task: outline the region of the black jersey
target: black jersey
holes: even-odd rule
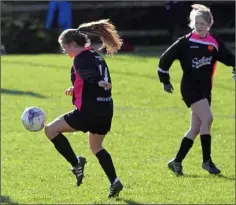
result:
[[[201,92],[210,93],[212,88],[212,78],[215,71],[216,65],[216,61],[219,61],[228,66],[235,66],[235,56],[227,49],[222,41],[217,37],[209,33],[207,35],[205,38],[201,38],[194,32],[180,38],[165,51],[161,57],[159,63],[158,70],[158,74],[160,81],[164,84],[169,84],[170,82],[169,69],[175,59],[179,59],[183,72],[181,87],[182,94],[186,89],[189,92]]]
[[[90,48],[86,49],[80,53],[74,58],[73,65],[71,69],[71,80],[74,87],[73,98],[72,100],[74,105],[76,106],[78,110],[86,110],[90,112],[99,111],[104,112],[100,109],[106,108],[106,106],[112,106],[111,89],[107,90],[97,84],[101,80],[107,81],[107,82],[111,83],[111,80],[109,72],[108,67],[104,59],[90,47]]]

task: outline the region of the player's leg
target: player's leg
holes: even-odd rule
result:
[[[79,130],[79,128],[74,125],[74,124],[78,118],[77,110],[73,111],[65,114],[57,118],[53,121],[47,125],[45,127],[45,133],[46,135],[51,141],[54,145],[58,152],[70,163],[72,167],[72,171],[75,175],[77,179],[77,185],[79,186],[82,182],[83,176],[84,166],[86,162],[85,158],[81,157],[77,157],[72,148],[69,141],[68,140],[62,133],[67,132],[74,132]]]
[[[109,198],[112,197],[118,196],[120,191],[122,190],[123,186],[120,181],[117,177],[116,172],[112,159],[111,155],[107,152],[107,150],[103,148],[103,142],[105,135],[96,134],[89,132],[88,139],[90,148],[92,152],[97,158],[101,166],[109,180],[111,184],[110,189]]]
[[[201,121],[197,114],[192,111],[192,108],[191,110],[191,116],[190,125],[190,129],[186,132],[184,137],[185,137],[193,141],[194,141],[197,136],[200,132],[201,125]]]
[[[192,111],[191,110],[190,121],[190,127],[188,131],[185,134],[181,142],[180,147],[175,158],[172,160],[168,162],[168,167],[177,175],[181,175],[183,174],[182,169],[182,162],[191,148],[193,144],[194,140],[199,133],[200,132],[201,122],[200,118]]]
[[[211,127],[213,120],[213,118],[212,113],[210,108],[210,104],[209,100],[205,98],[205,99],[200,100],[195,103],[191,106],[192,110],[196,113],[201,120],[202,124],[201,125],[200,132],[201,144],[202,148],[203,160],[202,167],[207,170],[210,174],[218,174],[221,172],[215,165],[212,161],[211,156],[211,136],[210,131],[211,133]]]
[[[57,118],[45,126],[45,134],[54,145],[57,150],[73,167],[77,165],[78,163],[77,157],[76,156],[68,140],[62,133],[67,132],[74,132],[75,130],[67,124],[67,123],[64,118],[64,115]]]

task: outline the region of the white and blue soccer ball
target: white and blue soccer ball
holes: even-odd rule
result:
[[[46,119],[45,113],[41,108],[37,107],[29,107],[25,109],[21,117],[21,120],[23,125],[26,129],[30,131],[35,132],[39,131],[44,128]]]

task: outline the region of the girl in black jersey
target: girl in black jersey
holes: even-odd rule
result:
[[[73,63],[71,69],[71,77],[72,87],[65,90],[65,94],[72,97],[72,101],[76,109],[57,118],[45,127],[45,133],[54,145],[57,150],[72,166],[72,171],[77,180],[77,186],[81,185],[84,175],[84,167],[87,160],[82,156],[77,157],[67,139],[62,133],[67,132],[73,132],[77,131],[88,132],[88,138],[90,149],[97,158],[101,166],[111,183],[108,198],[117,196],[124,186],[117,177],[111,156],[103,147],[103,141],[105,136],[110,130],[113,113],[113,103],[111,93],[111,80],[107,64],[103,58],[92,49],[89,36],[98,36],[103,43],[102,48],[106,48],[108,54],[113,54],[121,48],[122,42],[113,24],[106,20],[101,20],[99,21],[87,23],[80,25],[78,29],[68,29],[62,32],[58,40],[63,50],[69,57],[73,58]]]
[[[216,61],[220,61],[226,65],[234,67],[233,72],[235,72],[235,57],[225,46],[223,42],[209,32],[209,30],[213,23],[213,17],[210,9],[202,5],[196,4],[192,5],[193,9],[190,14],[190,27],[193,29],[191,33],[180,38],[167,49],[160,58],[158,72],[161,83],[163,83],[164,90],[169,93],[173,93],[173,87],[170,82],[169,69],[175,59],[179,59],[183,72],[181,84],[181,92],[183,100],[188,108],[189,106],[191,110],[191,118],[190,129],[185,134],[183,138],[179,149],[175,158],[168,162],[168,168],[172,170],[177,175],[182,175],[182,162],[192,146],[195,138],[199,133],[201,141],[203,159],[202,168],[206,170],[211,174],[219,174],[221,171],[214,164],[211,157],[211,127],[213,118],[210,106],[211,106],[211,97],[212,81],[216,66]]]

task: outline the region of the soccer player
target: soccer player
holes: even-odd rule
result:
[[[167,49],[161,56],[158,67],[158,74],[160,81],[163,85],[164,91],[172,93],[174,89],[170,81],[169,69],[175,59],[179,59],[183,72],[181,84],[181,90],[182,98],[186,105],[191,111],[191,117],[190,128],[185,134],[182,140],[178,151],[174,159],[168,162],[168,168],[174,172],[178,176],[183,174],[182,162],[192,146],[197,135],[200,134],[203,160],[202,168],[206,170],[211,174],[218,174],[221,172],[212,161],[211,154],[211,128],[213,117],[210,106],[211,106],[211,99],[212,81],[216,66],[216,61],[219,61],[228,66],[232,66],[235,75],[235,56],[227,49],[222,41],[217,37],[208,32],[213,24],[213,17],[210,9],[203,5],[197,4],[193,4],[190,16],[190,25],[192,32],[180,38]]]
[[[103,146],[103,141],[105,136],[110,130],[113,114],[113,102],[111,92],[112,85],[108,67],[103,57],[93,50],[89,36],[98,36],[102,42],[102,48],[106,48],[108,54],[113,54],[121,48],[122,44],[122,40],[117,33],[115,26],[108,20],[101,20],[83,24],[76,29],[68,29],[62,32],[58,40],[60,45],[63,50],[69,57],[73,58],[73,62],[71,70],[71,75],[72,87],[65,90],[65,94],[72,97],[72,101],[75,107],[73,111],[67,113],[57,118],[45,127],[45,133],[54,145],[56,149],[72,166],[72,171],[76,178],[78,187],[82,183],[84,175],[84,170],[86,159],[82,156],[77,157],[72,148],[68,140],[63,134],[65,132],[70,132],[81,131],[85,133],[88,132],[88,139],[90,148],[92,152],[97,158],[100,164],[111,184],[108,198],[118,196],[123,187],[122,183],[117,177],[115,168],[113,164],[111,156]]]

